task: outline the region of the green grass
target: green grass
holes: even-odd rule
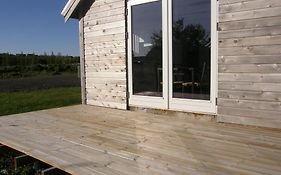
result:
[[[52,108],[65,106],[77,104],[80,104],[81,102],[80,87],[70,87],[68,88],[56,88],[44,90],[40,90],[24,92],[1,93],[0,94],[0,116],[5,115],[20,113],[39,110]]]

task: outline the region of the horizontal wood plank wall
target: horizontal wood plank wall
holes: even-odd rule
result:
[[[218,60],[219,64],[218,111],[218,121],[276,128],[281,128],[281,0],[219,0],[219,56]]]
[[[125,0],[96,0],[86,14],[84,20],[85,54],[86,87],[86,92],[87,104],[92,105],[114,108],[123,109],[127,109],[126,84],[126,65],[125,32]]]

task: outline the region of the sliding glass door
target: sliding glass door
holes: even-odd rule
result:
[[[173,70],[172,74],[173,88],[173,98],[193,99],[206,100],[210,100],[210,76],[211,68],[210,70],[211,51],[210,24],[211,20],[210,7],[210,0],[173,0],[172,26],[172,64]]]
[[[216,112],[215,98],[216,98],[217,55],[216,44],[217,40],[216,27],[216,1],[206,0],[132,0],[128,2],[129,16],[128,20],[129,34],[129,53],[129,73],[130,95],[130,105],[153,107],[193,112],[212,113]]]
[[[163,24],[162,20],[163,14],[162,8],[163,8],[161,0],[134,0],[128,2],[128,9],[130,18],[128,23],[129,33],[129,42],[128,46],[129,52],[129,60],[130,98],[129,100],[131,104],[145,106],[149,104],[151,107],[158,108],[166,108],[167,101],[164,93],[167,92],[167,82],[164,78],[164,73],[166,72],[167,66],[164,62],[164,57],[166,57],[163,47]]]
[[[151,96],[162,97],[163,95],[162,89],[163,84],[161,84],[162,80],[162,76],[161,71],[163,67],[162,64],[162,38],[161,34],[162,26],[162,13],[161,15],[162,8],[160,0],[155,2],[148,3],[137,5],[132,7],[132,35],[131,33],[132,41],[132,63],[133,85],[133,95]]]
[[[215,111],[216,81],[216,44],[216,1],[206,0],[171,0],[169,3],[169,31],[171,31],[169,36],[169,52],[170,50],[169,59],[170,63],[169,68],[170,91],[169,96],[169,108],[179,110],[185,110],[197,112],[209,112],[214,113]]]

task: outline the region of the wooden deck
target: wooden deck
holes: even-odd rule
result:
[[[105,175],[142,174],[154,175],[165,174],[180,174],[213,175],[228,174],[275,174],[281,175],[281,131],[268,129],[200,121],[186,118],[118,110],[79,105],[68,107],[41,111],[9,116],[0,117],[0,143],[9,146],[66,171],[73,174],[87,175],[99,174]]]

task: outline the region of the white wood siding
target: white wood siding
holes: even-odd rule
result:
[[[218,121],[260,126],[277,128],[281,128],[281,0],[219,0],[219,27],[221,31],[219,33],[219,56],[218,60],[219,64],[218,109]]]
[[[86,103],[90,105],[94,105],[114,108],[125,109],[127,108],[126,85],[127,85],[126,78],[126,65],[125,18],[125,0],[96,0],[84,17],[84,40],[86,83]]]

